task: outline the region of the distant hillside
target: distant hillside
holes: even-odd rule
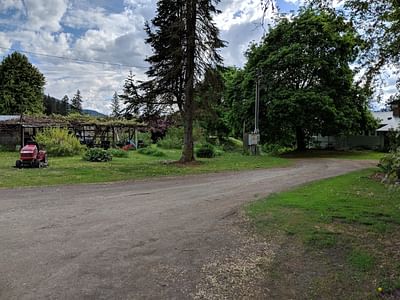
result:
[[[83,108],[82,113],[85,114],[96,117],[106,117],[108,116],[97,111],[89,109],[84,109]]]

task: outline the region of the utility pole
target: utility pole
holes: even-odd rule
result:
[[[256,84],[256,88],[255,107],[255,125],[254,134],[259,134],[259,117],[260,93],[260,78],[259,74],[257,74]]]

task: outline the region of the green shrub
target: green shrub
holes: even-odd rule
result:
[[[160,147],[166,149],[181,149],[183,145],[183,136],[184,132],[182,127],[170,127],[167,132],[164,138],[158,141],[157,144]]]
[[[392,130],[388,132],[388,149],[386,150],[392,151],[396,151],[400,146],[400,130]]]
[[[184,128],[182,127],[170,127],[167,132],[164,138],[158,141],[157,144],[160,148],[167,149],[182,149],[183,145]],[[193,128],[193,141],[196,143],[201,143],[205,142],[205,138],[204,131],[202,128],[196,126],[196,127]]]
[[[400,147],[395,151],[393,151],[381,158],[381,159],[378,165],[380,168],[385,174],[384,182],[391,183],[397,180],[400,180]]]
[[[208,143],[204,143],[206,144],[202,144],[196,151],[196,156],[200,158],[211,158],[215,156],[215,150],[214,146]]]
[[[166,154],[158,149],[157,148],[156,146],[152,145],[145,148],[142,148],[138,150],[138,153],[146,155],[158,157],[162,157],[166,155]]]
[[[110,161],[112,160],[112,156],[110,152],[101,148],[91,148],[86,151],[83,157],[84,160],[92,162],[105,162]]]
[[[149,132],[138,132],[137,136],[138,140],[138,141],[142,141],[145,147],[148,146],[152,144],[151,133]]]
[[[241,152],[243,149],[243,142],[240,140],[230,137],[227,138],[221,141],[221,145],[223,150],[229,152]]]
[[[116,148],[112,148],[107,151],[113,156],[111,157],[127,158],[128,156],[128,151],[125,151],[121,149]]]
[[[294,149],[290,147],[282,146],[278,144],[265,144],[263,145],[262,146],[262,151],[271,155],[275,156],[280,155],[293,151]]]
[[[67,129],[57,128],[47,128],[41,132],[36,135],[35,139],[37,143],[46,149],[47,153],[53,156],[70,156],[77,155],[81,154],[84,150],[85,146],[81,145],[78,139],[71,133],[69,133]]]

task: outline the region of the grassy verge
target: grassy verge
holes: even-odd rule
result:
[[[366,170],[303,186],[294,190],[271,196],[265,200],[249,205],[246,209],[252,223],[259,233],[282,241],[281,248],[272,267],[267,270],[271,290],[275,297],[306,299],[373,299],[377,298],[398,299],[400,292],[400,197],[398,192],[388,190],[384,185],[369,178],[375,170]]]
[[[169,162],[180,159],[180,151],[174,150],[163,150],[166,155],[162,157],[156,157],[140,154],[136,152],[129,152],[129,158],[113,158],[112,162],[102,163],[95,163],[83,161],[81,157],[57,158],[49,158],[50,167],[43,169],[17,169],[13,167],[18,156],[17,152],[0,152],[0,188],[9,188],[27,186],[34,186],[64,184],[87,183],[106,182],[138,179],[157,176],[170,176],[206,173],[210,172],[233,171],[260,168],[268,168],[282,166],[286,166],[290,164],[290,160],[275,157],[265,156],[254,157],[244,156],[238,153],[226,153],[221,156],[211,159],[198,159],[199,163],[187,166],[172,164]]]
[[[372,151],[341,151],[319,150],[309,150],[305,152],[293,152],[281,155],[281,157],[288,158],[332,158],[349,159],[372,160],[378,160],[386,154],[382,152]]]

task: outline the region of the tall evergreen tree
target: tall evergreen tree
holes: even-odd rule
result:
[[[61,101],[61,114],[64,115],[68,115],[69,113],[69,99],[68,95],[64,95],[64,96]]]
[[[133,73],[130,70],[129,74],[124,83],[123,89],[123,93],[119,95],[119,99],[120,97],[125,105],[125,107],[124,112],[125,116],[133,115],[136,117],[138,117],[140,109],[143,104],[141,98],[139,94],[139,87],[135,80]]]
[[[0,114],[12,114],[35,113],[43,113],[43,107],[45,78],[41,72],[36,67],[31,64],[26,56],[17,52],[15,52],[3,59],[0,65]]]
[[[146,60],[151,64],[147,74],[151,79],[152,92],[158,95],[162,95],[163,101],[160,102],[167,105],[177,105],[184,122],[184,147],[181,159],[182,163],[194,160],[193,149],[193,140],[192,133],[195,107],[194,103],[195,85],[202,77],[205,71],[216,64],[220,63],[222,59],[217,50],[225,45],[219,38],[219,31],[213,22],[212,17],[219,12],[215,6],[220,0],[173,0],[159,0],[157,4],[157,15],[151,22],[146,24],[145,28],[148,35],[146,42],[153,48],[154,54]],[[154,100],[158,97],[149,97]]]
[[[71,104],[71,111],[77,113],[82,114],[82,98],[79,88],[74,96],[73,96]]]
[[[118,92],[115,92],[112,99],[111,106],[112,111],[111,116],[117,118],[119,118],[121,115],[121,109],[119,97],[117,93]]]

